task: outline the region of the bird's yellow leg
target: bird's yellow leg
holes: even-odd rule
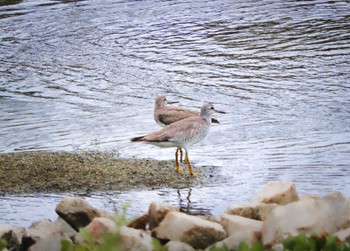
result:
[[[191,166],[188,155],[188,153],[186,150],[185,159],[186,163],[187,163],[190,174],[190,175],[195,176],[198,174],[196,173],[194,173]]]
[[[181,148],[178,148],[180,152],[180,162],[183,162],[183,152]]]
[[[181,173],[183,173],[183,170],[180,168],[178,158],[178,154],[179,148],[177,148],[175,155],[175,160],[176,168],[176,172]]]

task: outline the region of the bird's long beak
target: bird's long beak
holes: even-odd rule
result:
[[[226,112],[214,109],[215,112],[218,113],[222,114],[226,114]]]
[[[167,101],[168,104],[175,104],[179,103],[179,101]]]

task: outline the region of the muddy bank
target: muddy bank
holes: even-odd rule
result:
[[[175,173],[174,161],[160,161],[148,159],[124,159],[113,156],[113,154],[98,152],[82,152],[78,153],[58,152],[24,152],[22,153],[6,153],[0,154],[0,192],[4,193],[41,192],[57,192],[99,190],[121,190],[147,188],[159,188],[163,187],[180,188],[196,185],[204,184],[206,179],[204,175],[203,168],[194,168],[199,175],[195,177],[189,175],[185,164],[183,164],[184,174]]]

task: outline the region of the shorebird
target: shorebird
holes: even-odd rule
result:
[[[177,102],[169,102],[166,98],[165,96],[158,96],[155,100],[154,114],[154,118],[157,123],[158,124],[163,127],[165,126],[186,118],[194,116],[199,116],[200,112],[183,108],[171,106],[167,106],[167,104],[179,103]],[[216,118],[211,118],[211,122],[214,123],[219,123],[219,122]]]
[[[199,115],[183,119],[166,126],[160,130],[144,136],[136,137],[131,139],[132,142],[144,142],[155,145],[159,147],[174,147],[181,148],[185,149],[185,161],[187,164],[189,172],[192,176],[196,174],[193,171],[189,160],[188,153],[188,148],[192,145],[204,139],[208,133],[211,123],[211,117],[214,112],[220,112],[214,109],[212,103],[207,103],[202,106],[201,110]],[[178,160],[176,157],[175,162],[176,168],[176,172],[182,173],[182,171],[179,166]]]
[[[169,102],[166,98],[165,96],[158,96],[155,100],[154,114],[154,118],[157,123],[158,124],[163,127],[165,126],[186,118],[200,115],[200,112],[187,109],[179,107],[169,106],[166,105],[168,104],[179,103],[177,102]],[[182,163],[182,158],[183,154],[181,148],[177,148],[176,153],[176,162],[178,158],[178,154],[180,151],[180,160]],[[211,122],[214,123],[219,123],[219,122],[216,118],[211,118]]]

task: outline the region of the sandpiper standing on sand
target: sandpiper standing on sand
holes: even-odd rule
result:
[[[152,144],[161,147],[174,147],[181,148],[185,149],[185,160],[187,164],[189,171],[190,175],[196,175],[193,171],[189,160],[188,153],[188,148],[192,145],[200,141],[205,138],[209,131],[211,123],[211,118],[212,114],[216,111],[211,103],[207,103],[202,106],[201,110],[199,115],[186,118],[178,121],[166,126],[160,130],[144,136],[132,138],[131,141],[134,142],[144,142]],[[182,172],[181,168],[180,170],[178,159],[176,157],[175,165],[176,163],[176,172]]]
[[[199,116],[200,112],[187,109],[179,107],[169,106],[167,104],[179,103],[177,102],[169,102],[166,98],[165,96],[159,96],[155,99],[154,114],[154,118],[157,123],[158,124],[163,127],[183,119],[195,116]],[[182,163],[182,156],[183,154],[181,148],[177,148],[175,155],[176,157],[176,161],[178,161],[178,154],[180,151],[180,160]],[[218,119],[212,118],[211,117],[211,122],[214,123],[219,123]]]

